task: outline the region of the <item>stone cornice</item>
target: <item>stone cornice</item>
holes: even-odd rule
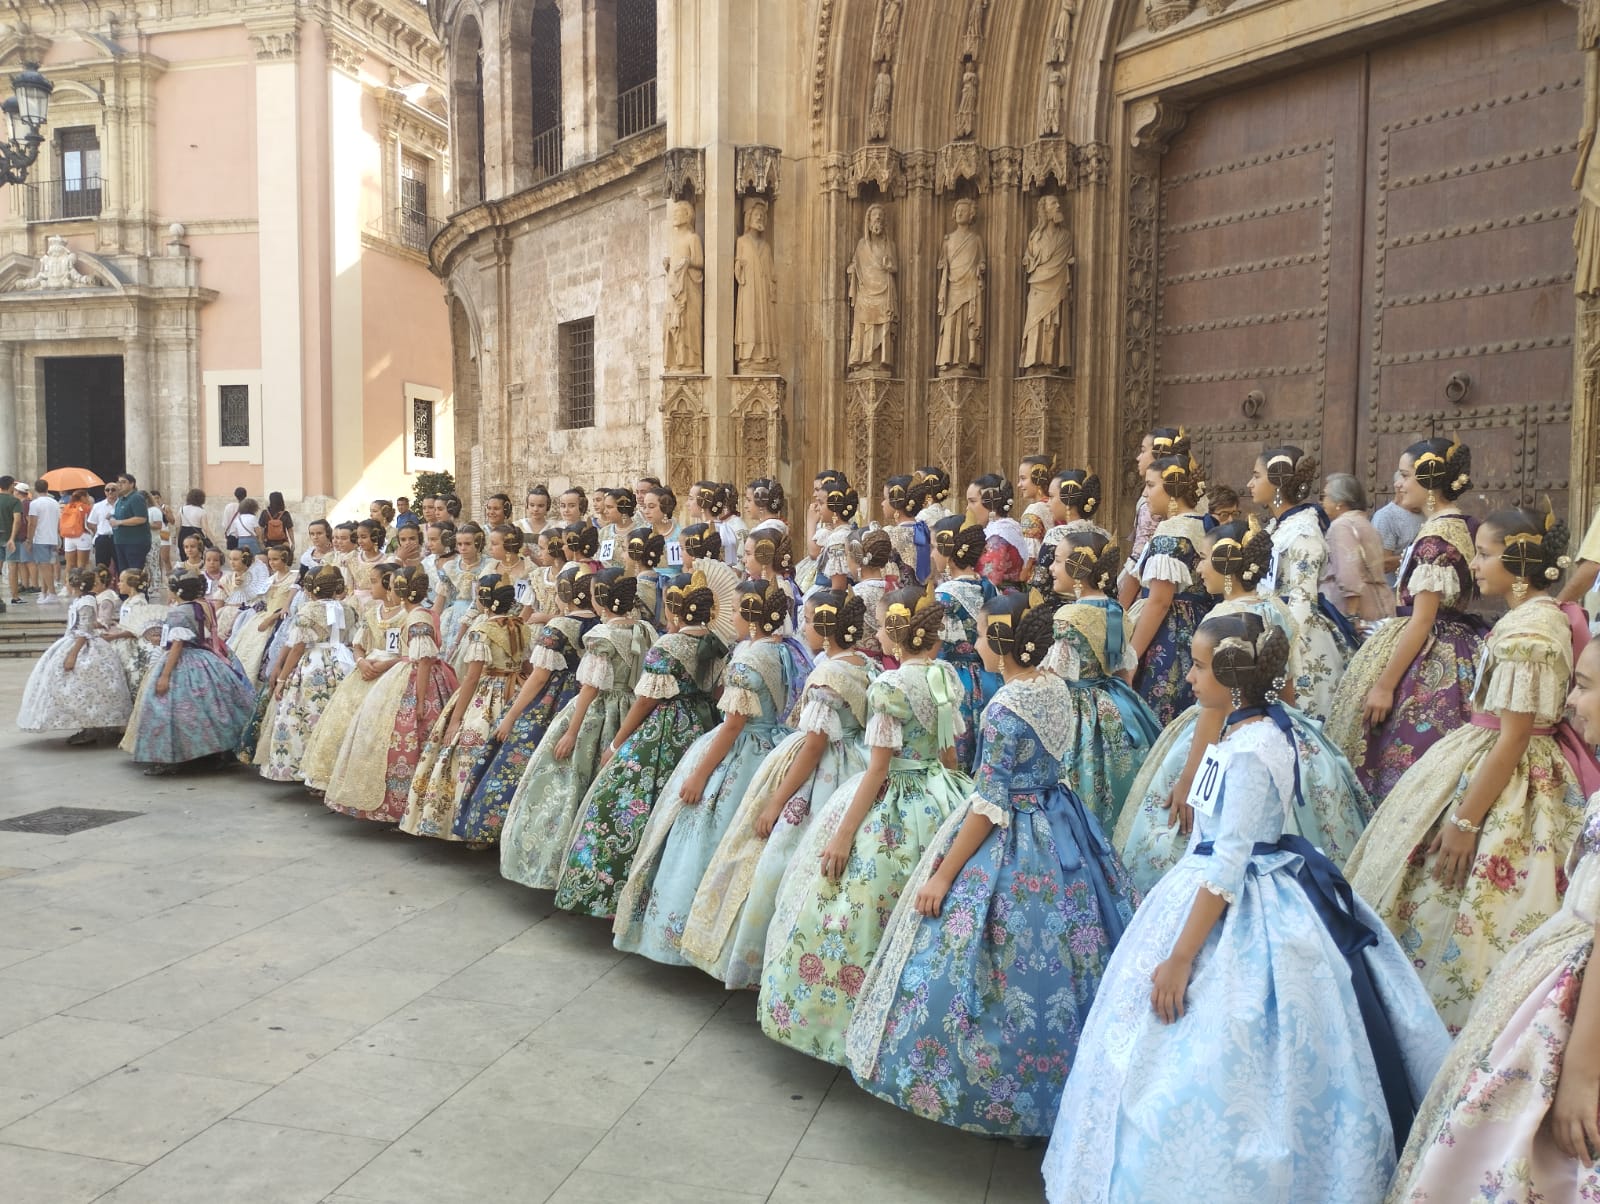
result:
[[[461,256],[482,240],[479,235],[503,236],[513,224],[591,195],[595,190],[626,179],[645,169],[657,168],[666,148],[666,131],[662,126],[618,144],[610,154],[571,169],[509,197],[489,201],[452,215],[432,244],[429,257],[435,274],[446,279]]]

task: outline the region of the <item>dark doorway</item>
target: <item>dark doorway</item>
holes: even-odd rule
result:
[[[118,356],[44,358],[46,468],[86,467],[109,481],[125,469],[123,358]]]

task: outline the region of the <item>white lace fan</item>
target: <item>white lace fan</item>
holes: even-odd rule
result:
[[[714,614],[707,625],[709,630],[719,638],[730,650],[737,641],[735,622],[739,598],[738,589],[741,578],[737,571],[722,561],[708,558],[701,558],[695,561],[694,571],[703,575],[714,599]]]

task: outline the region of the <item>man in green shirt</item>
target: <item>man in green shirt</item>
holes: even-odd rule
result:
[[[28,551],[27,538],[18,539],[17,527],[22,511],[22,504],[15,494],[15,479],[11,475],[0,476],[0,537],[4,538],[5,562],[16,564],[23,563]],[[22,584],[19,570],[13,566],[10,597],[13,603],[20,601],[19,588]],[[4,613],[5,605],[0,602],[0,613]]]

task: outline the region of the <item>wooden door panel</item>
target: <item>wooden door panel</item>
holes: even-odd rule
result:
[[[1387,47],[1370,54],[1360,393],[1362,468],[1369,487],[1387,484],[1400,449],[1428,433],[1457,434],[1474,452],[1474,510],[1548,494],[1564,510],[1570,455],[1573,309],[1571,232],[1576,203],[1570,185],[1582,104],[1582,60],[1576,51],[1572,10],[1548,0]],[[1469,383],[1464,392],[1445,392],[1453,377]]]
[[[1348,60],[1219,97],[1196,108],[1163,161],[1158,218],[1156,410],[1163,425],[1186,425],[1212,481],[1242,487],[1263,444],[1288,441],[1321,453],[1329,440],[1348,443],[1355,429],[1349,405],[1337,401],[1353,397],[1354,333],[1360,258],[1350,252],[1359,242],[1363,156],[1361,144],[1362,64]],[[1244,401],[1253,392],[1262,398],[1258,415],[1246,415]]]

